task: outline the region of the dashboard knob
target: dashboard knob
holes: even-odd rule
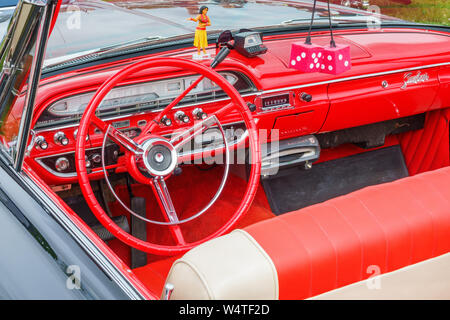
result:
[[[76,140],[78,132],[78,129],[76,129],[73,134],[74,138],[74,140]],[[89,135],[86,135],[86,136],[85,140],[88,141],[89,139]]]
[[[99,153],[95,153],[91,156],[91,160],[95,163],[97,164],[101,162],[102,160],[101,155]]]
[[[86,157],[88,156],[85,156],[85,164],[86,168],[90,168],[92,165],[91,161]]]
[[[160,121],[164,126],[171,126],[172,124],[172,120],[165,115],[165,116],[162,117]]]
[[[54,136],[54,142],[57,144],[64,146],[68,145],[69,141],[69,140],[64,133],[60,131],[61,132],[57,132]]]
[[[46,150],[48,148],[48,144],[44,137],[40,136],[38,136],[35,141],[36,147],[40,148],[42,150]]]
[[[198,120],[205,120],[207,118],[207,114],[200,108],[195,108],[197,109],[194,109],[192,113],[195,119],[196,118]]]
[[[70,166],[69,160],[68,159],[64,157],[61,157],[57,159],[55,163],[55,169],[59,172],[63,172],[67,170]]]
[[[305,93],[301,93],[301,96],[300,96],[303,101],[307,102],[311,102],[312,100],[312,95]]]
[[[247,101],[247,105],[248,107],[251,112],[255,112],[257,108],[255,104],[248,102]]]
[[[175,114],[175,118],[179,120],[180,122],[185,123],[189,123],[190,120],[188,115],[187,115],[182,111],[177,111]]]

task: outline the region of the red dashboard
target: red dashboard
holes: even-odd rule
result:
[[[244,76],[252,85],[252,89],[241,94],[245,101],[256,106],[254,115],[258,128],[267,130],[278,129],[278,138],[283,139],[310,134],[333,131],[423,113],[431,110],[450,106],[449,88],[450,84],[450,47],[449,34],[429,30],[393,29],[370,30],[342,30],[336,37],[336,43],[351,45],[352,69],[338,76],[316,73],[304,74],[288,67],[291,42],[300,41],[306,34],[293,34],[272,36],[263,38],[269,52],[256,58],[246,58],[233,51],[219,67],[218,71],[234,72]],[[74,167],[59,173],[55,166],[59,157],[69,157],[74,154],[76,123],[43,127],[36,126],[39,118],[49,106],[62,99],[76,95],[94,92],[106,79],[126,65],[139,59],[135,58],[123,61],[104,64],[68,72],[45,78],[41,81],[36,102],[37,108],[33,122],[35,136],[46,142],[46,149],[35,145],[26,160],[32,169],[49,184],[54,185],[77,182],[74,164],[69,160],[68,165]],[[208,115],[228,103],[226,97],[188,104],[172,111],[167,116],[172,120],[169,126],[160,124],[161,133],[166,134],[190,125],[176,120],[175,112],[181,110],[192,119],[194,109],[201,108]],[[104,119],[122,130],[126,130],[132,136],[156,115],[154,111],[109,117]],[[126,86],[188,76],[183,70],[158,68],[135,74],[119,86]],[[96,166],[94,159],[102,145],[103,135],[91,127],[87,147],[88,157],[92,157],[92,176],[101,176],[100,166]],[[224,119],[224,123],[230,126],[239,126],[240,118],[239,113],[230,113]],[[166,52],[162,55],[191,59],[193,50]],[[114,162],[118,151],[111,149],[107,167],[120,169],[121,164]],[[323,44],[329,41],[327,33],[317,33],[314,37],[314,43]],[[61,144],[61,137],[68,140]]]

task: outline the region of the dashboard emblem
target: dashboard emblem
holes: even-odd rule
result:
[[[404,77],[404,82],[401,88],[402,89],[406,89],[408,85],[413,84],[417,84],[425,82],[429,80],[429,77],[427,73],[423,73],[422,75],[421,71],[418,71],[416,75],[412,75],[414,74],[411,72],[405,74]]]

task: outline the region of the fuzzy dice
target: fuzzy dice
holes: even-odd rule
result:
[[[322,53],[322,57],[320,69],[320,72],[325,73],[332,74],[336,75],[345,72],[351,68],[351,64],[350,47],[347,45],[341,45],[337,44],[335,47],[327,46],[323,48]]]
[[[291,47],[291,55],[289,63],[289,67],[304,72],[320,72],[321,63],[323,56],[323,47],[318,45],[311,44],[307,44],[302,42],[294,42]]]

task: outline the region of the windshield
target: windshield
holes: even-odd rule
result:
[[[48,46],[46,66],[64,56],[70,57],[79,53],[87,54],[102,48],[106,48],[121,44],[127,44],[147,40],[158,41],[181,36],[194,36],[197,24],[187,19],[197,17],[201,6],[205,5],[209,7],[208,16],[212,23],[207,29],[209,35],[225,30],[233,30],[292,25],[299,24],[307,25],[310,21],[312,10],[312,0],[300,1],[256,1],[231,0],[224,1],[162,0],[109,0],[105,1],[97,0],[73,0],[64,2],[59,15],[55,31],[51,36]],[[348,23],[365,23],[369,13],[362,8],[356,9],[332,5],[332,17]],[[314,19],[318,24],[327,22],[328,13],[325,2],[318,2],[318,8]]]
[[[220,31],[271,27],[306,26],[311,18],[313,0],[282,1],[278,0],[211,0],[207,1],[189,0],[62,0],[62,7],[54,30],[47,45],[46,66],[55,64],[87,54],[110,48],[148,41],[156,42],[179,37],[194,37],[196,24],[187,19],[198,16],[200,7],[204,5],[209,7],[208,15],[212,22],[207,31],[209,36]],[[417,22],[450,25],[450,3],[445,0],[330,0],[333,23],[340,24],[357,24],[362,25],[375,22],[383,24],[389,22]],[[318,8],[315,17],[315,23],[325,25],[328,13],[325,0],[318,2]],[[3,11],[0,4],[0,39],[5,33],[9,18],[12,14],[11,6]],[[17,1],[11,0],[7,5],[13,5]]]

